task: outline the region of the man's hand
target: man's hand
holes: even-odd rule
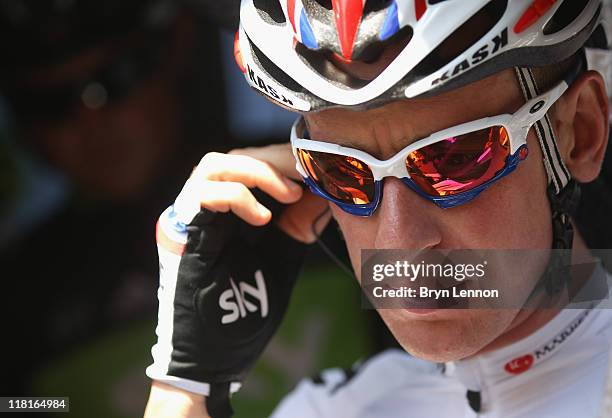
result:
[[[144,414],[144,418],[210,418],[206,409],[204,396],[195,394],[160,382],[154,381],[152,385],[149,400]]]
[[[296,240],[309,244],[315,242],[319,233],[325,228],[331,218],[331,214],[327,209],[329,203],[307,191],[303,193],[298,201],[286,207],[277,222],[279,228]],[[295,161],[289,143],[264,147],[256,147],[232,150],[228,154],[248,157],[262,162],[276,169],[285,178],[301,182],[302,178],[295,168]]]
[[[231,150],[228,154],[210,153],[206,155],[195,169],[176,202],[187,207],[187,212],[201,209],[206,209],[216,212],[231,212],[251,225],[262,226],[271,221],[272,215],[269,209],[257,201],[251,190],[257,188],[271,196],[279,202],[287,206],[279,217],[275,221],[280,228],[295,240],[309,244],[315,242],[317,237],[314,232],[319,233],[323,230],[331,218],[331,214],[327,212],[327,202],[309,192],[304,192],[296,182],[302,182],[301,178],[295,167],[295,160],[288,144],[265,146]]]
[[[207,396],[208,411],[213,418],[223,418],[231,416],[228,398],[238,387],[280,325],[301,265],[306,243],[312,243],[330,219],[327,203],[302,189],[293,179],[300,180],[288,144],[261,148],[251,148],[224,154],[215,153],[207,154],[192,174],[173,206],[160,217],[157,236],[160,260],[160,272],[158,342],[153,349],[154,364],[146,371],[151,378],[168,383],[177,388]],[[185,411],[195,408],[194,400],[202,401],[200,413],[204,413],[203,397],[194,397],[177,389],[160,391],[157,383],[152,390],[149,411],[162,411],[166,409],[159,399],[168,396],[170,401],[182,403]]]

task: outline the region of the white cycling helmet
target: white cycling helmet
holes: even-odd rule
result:
[[[250,85],[281,105],[299,112],[317,111],[330,107],[370,107],[396,99],[433,95],[456,88],[508,68],[549,65],[565,60],[581,49],[599,23],[601,12],[601,0],[287,0],[243,0],[241,6],[241,22],[236,41],[236,57]],[[359,79],[342,70],[343,64],[354,62],[375,62],[389,45],[399,48],[399,52],[383,71],[370,80]]]

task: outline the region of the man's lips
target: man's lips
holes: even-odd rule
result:
[[[475,254],[470,250],[455,251],[451,250],[367,250],[366,255],[366,260],[363,266],[368,272],[364,285],[364,289],[369,296],[374,296],[372,303],[376,308],[391,309],[401,308],[410,310],[443,309],[463,309],[472,307],[479,302],[473,297],[467,296],[465,290],[475,290],[480,288],[481,284],[471,276],[464,274],[465,266],[476,265],[482,258],[480,254]],[[455,279],[455,273],[463,275]],[[390,295],[389,290],[393,291]]]
[[[419,280],[412,282],[404,280],[391,280],[378,283],[384,289],[400,291],[403,289],[414,289],[415,293],[415,297],[406,297],[402,299],[402,308],[409,310],[422,310],[455,309],[460,308],[465,304],[465,300],[463,300],[452,297],[454,287],[457,291],[467,289],[468,285],[466,281],[460,282],[453,279],[443,278],[428,278],[426,283],[419,283]],[[436,292],[428,292],[429,296],[424,297],[420,296],[420,288],[425,286],[428,290],[435,291],[448,290],[451,296],[450,297],[444,296],[437,298],[435,296]]]

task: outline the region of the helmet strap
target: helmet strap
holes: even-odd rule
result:
[[[543,287],[549,295],[557,294],[567,286],[571,278],[569,267],[571,263],[571,255],[574,233],[571,219],[577,208],[580,198],[580,186],[571,176],[561,157],[550,118],[547,114],[533,126],[542,151],[544,165],[548,179],[547,194],[552,214],[552,226],[553,234],[551,247],[553,250],[547,268],[535,289],[534,293]],[[531,69],[515,67],[515,69],[525,100],[530,100],[539,95],[535,78]]]
[[[549,184],[552,184],[555,194],[560,193],[563,188],[569,183],[571,176],[561,157],[557,144],[556,137],[548,113],[533,126],[538,139],[542,152],[544,165],[547,173]],[[515,69],[525,100],[529,101],[540,94],[531,68],[516,67]]]

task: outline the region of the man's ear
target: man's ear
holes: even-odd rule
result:
[[[563,159],[573,178],[582,183],[587,183],[596,179],[600,172],[608,142],[609,126],[609,104],[604,81],[600,74],[594,71],[587,71],[572,83],[570,87],[557,102],[554,109],[555,123],[555,129],[559,143],[558,145]]]

